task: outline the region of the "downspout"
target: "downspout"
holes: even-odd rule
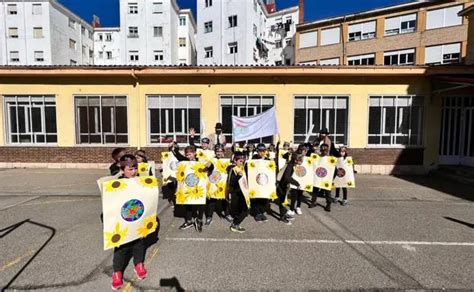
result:
[[[346,22],[346,16],[344,16],[343,21],[341,24],[340,31],[341,35],[342,51],[342,59],[340,63],[340,64],[347,65],[345,64],[346,56],[346,48],[345,44],[344,29],[344,25]]]
[[[141,108],[140,94],[139,85],[140,85],[139,80],[135,73],[135,69],[132,68],[131,71],[131,75],[134,80],[135,80],[135,84],[134,86],[136,91],[136,95],[138,99],[137,117],[141,117],[140,116]],[[140,118],[138,118],[138,142],[137,149],[140,150],[141,148],[141,122]]]

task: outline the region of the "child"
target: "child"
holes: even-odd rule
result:
[[[260,198],[254,198],[256,199],[252,199],[252,207],[254,215],[254,218],[257,223],[267,222],[268,220],[266,216],[265,215],[265,210],[269,202],[269,200],[268,199]],[[267,150],[266,152],[266,147],[263,143],[259,143],[256,148],[256,152],[257,153],[252,156],[252,160],[257,160],[261,159],[266,160],[271,160],[266,156]]]
[[[295,153],[293,153],[290,160],[286,164],[282,169],[279,174],[277,182],[277,186],[278,204],[280,211],[280,220],[285,224],[290,225],[294,215],[292,216],[290,212],[282,205],[285,200],[289,189],[291,195],[299,191],[300,185],[297,181],[292,178],[294,171],[294,167],[302,163],[303,161],[303,155]],[[295,186],[299,189],[290,189],[290,184]],[[292,196],[292,206],[294,199]]]
[[[294,216],[295,214],[302,215],[301,204],[303,200],[304,196],[303,194],[303,190],[301,190],[299,185],[300,184],[295,181],[290,183],[299,188],[295,189],[290,189],[290,197],[291,201],[290,206],[290,211],[288,211],[289,216]],[[292,154],[292,160],[294,160],[293,165],[293,167],[295,167],[302,164],[305,156],[300,152],[299,152]]]
[[[339,201],[341,205],[345,206],[348,204],[347,195],[347,188],[336,188],[336,192],[335,197],[333,201],[336,203]],[[339,150],[339,157],[342,157],[345,161],[348,155],[348,148],[345,146],[341,146]],[[343,199],[341,202],[339,199],[340,195],[339,197],[340,191],[342,189],[343,195]]]
[[[313,188],[311,203],[310,202],[309,208],[313,208],[317,206],[317,202],[316,204],[318,194],[323,194],[326,199],[326,206],[324,209],[325,211],[330,212],[331,210],[331,203],[332,201],[331,196],[331,192],[328,190],[326,190],[318,188]],[[329,147],[327,144],[323,143],[320,147],[320,157],[324,157],[328,155],[329,151]]]
[[[112,290],[119,290],[123,285],[123,273],[131,256],[133,258],[134,266],[134,270],[138,278],[141,280],[147,278],[147,271],[144,266],[145,254],[146,251],[144,238],[140,238],[115,248],[113,255],[113,264],[112,285]],[[122,171],[122,175],[118,178],[123,179],[127,179],[135,177],[137,174],[138,163],[134,155],[127,154],[120,157],[120,168]]]
[[[146,163],[148,162],[148,158],[147,160],[146,154],[144,150],[138,150],[135,152],[135,156],[136,158],[138,163]]]
[[[245,232],[245,228],[241,227],[240,225],[247,216],[248,214],[248,209],[245,198],[239,184],[239,180],[243,177],[244,173],[245,154],[239,151],[234,153],[233,162],[234,164],[229,166],[228,171],[228,183],[227,187],[228,191],[228,196],[230,196],[230,212],[233,218],[233,221],[229,229],[233,232],[241,233]]]
[[[200,148],[204,150],[208,150],[209,148],[210,143],[210,139],[206,137],[205,137],[201,139],[201,144],[200,146],[196,146],[194,142],[195,133],[195,129],[193,128],[191,128],[189,132],[190,132],[190,137],[189,142],[190,140],[190,145],[196,147],[196,148]]]
[[[112,158],[113,158],[115,162],[111,164],[109,168],[110,174],[112,176],[117,175],[120,171],[120,166],[119,162],[122,156],[125,156],[123,155],[127,154],[127,150],[125,148],[119,147],[121,148],[115,148],[112,152]]]

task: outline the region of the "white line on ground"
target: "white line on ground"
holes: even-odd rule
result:
[[[315,244],[340,244],[344,243],[353,244],[384,245],[417,245],[440,246],[474,246],[474,242],[437,242],[415,241],[371,241],[349,240],[327,240],[305,239],[260,239],[256,238],[250,239],[242,239],[220,238],[166,238],[166,240],[173,241],[213,242],[230,242],[273,243],[292,243]]]
[[[13,207],[23,204],[27,202],[32,201],[40,197],[38,196],[34,196],[29,198],[28,198],[19,202],[17,202],[13,204],[6,206],[2,208],[0,208],[0,211],[6,210]]]

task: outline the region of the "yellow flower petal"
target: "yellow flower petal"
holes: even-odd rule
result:
[[[120,180],[115,180],[107,181],[104,185],[105,192],[111,192],[120,191],[124,190],[127,186],[124,179],[118,179]]]
[[[118,247],[123,244],[124,240],[128,233],[128,228],[124,228],[123,231],[120,227],[120,223],[116,223],[114,230],[111,232],[104,232],[104,236],[107,248],[116,247]]]
[[[158,225],[156,218],[156,216],[155,214],[148,217],[143,220],[143,224],[137,229],[137,233],[142,237],[145,237],[151,233],[153,233],[156,229]]]

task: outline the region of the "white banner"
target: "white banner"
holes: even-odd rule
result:
[[[275,111],[275,107],[272,108],[260,114],[254,116],[246,117],[242,117],[232,116],[233,132],[233,138],[235,142],[254,139],[263,137],[272,136],[278,134],[278,126]]]

